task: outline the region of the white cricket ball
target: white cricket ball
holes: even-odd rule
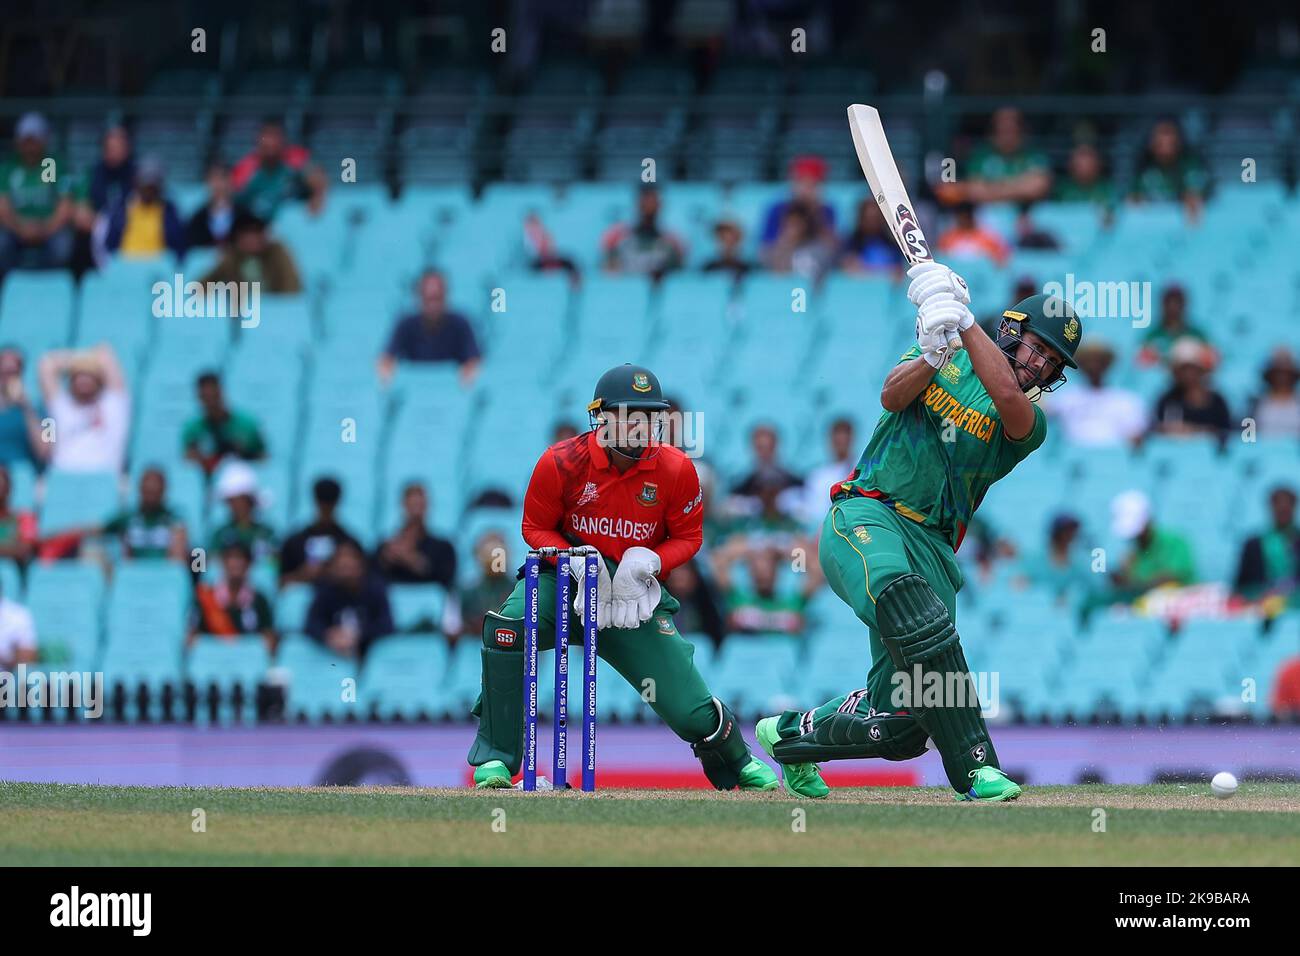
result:
[[[1235,776],[1228,772],[1219,772],[1212,778],[1211,789],[1215,796],[1221,799],[1226,799],[1232,796],[1238,789],[1238,782]]]

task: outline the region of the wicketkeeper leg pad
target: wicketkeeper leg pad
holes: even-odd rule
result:
[[[519,770],[522,761],[524,704],[522,694],[524,667],[524,655],[518,651],[522,648],[523,621],[505,618],[494,612],[488,612],[484,621],[482,659],[482,690],[473,712],[479,719],[478,732],[467,761],[476,766],[494,759],[502,760],[513,774]]]
[[[706,738],[691,745],[694,753],[701,763],[706,776],[717,790],[731,790],[739,785],[740,773],[749,762],[752,756],[741,732],[739,721],[727,705],[715,698],[714,702],[719,714],[719,724],[717,730]]]
[[[955,626],[942,602],[922,576],[908,573],[887,585],[877,597],[876,614],[880,636],[897,670],[904,673],[905,709],[913,715],[936,744],[952,787],[961,794],[970,788],[970,772],[984,766],[999,767]]]

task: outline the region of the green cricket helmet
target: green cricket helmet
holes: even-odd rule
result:
[[[1043,354],[1023,340],[1024,332],[1032,332],[1059,354],[1064,364],[1071,368],[1078,368],[1074,355],[1082,335],[1082,326],[1071,305],[1059,297],[1046,294],[1038,294],[1025,299],[1003,312],[997,330],[996,343],[1006,356],[1014,369],[1027,368],[1017,357],[1020,345],[1025,344],[1037,354]],[[1034,397],[1039,393],[1052,391],[1065,381],[1064,369],[1048,356],[1043,355],[1052,370],[1047,378],[1041,380],[1039,372],[1034,380],[1024,386],[1024,391]]]
[[[671,406],[664,399],[658,378],[648,368],[630,363],[614,367],[603,374],[597,382],[592,400],[588,405],[589,421],[603,447],[625,458],[637,459],[657,456],[664,429],[666,412]],[[642,432],[639,440],[633,439],[629,445],[626,419],[642,417],[648,429]],[[613,409],[622,410],[624,422],[620,429],[601,413]],[[627,417],[626,412],[638,413]]]
[[[610,369],[602,375],[596,384],[592,401],[588,406],[589,413],[593,415],[604,409],[621,406],[626,408],[649,411],[665,411],[670,405],[664,400],[660,384],[655,374],[645,367],[626,363]]]

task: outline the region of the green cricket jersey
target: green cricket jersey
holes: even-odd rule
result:
[[[936,372],[924,391],[900,412],[883,411],[870,441],[850,477],[832,488],[832,497],[845,493],[883,499],[901,515],[940,532],[957,548],[974,513],[989,487],[1044,442],[1047,421],[1040,407],[1034,406],[1035,423],[1029,435],[1018,441],[1006,438],[994,403],[973,370],[968,352],[961,350],[953,360]],[[910,361],[922,353],[915,345],[899,361]]]
[[[46,219],[53,215],[60,201],[73,193],[72,175],[59,172],[65,168],[57,159],[52,168],[57,175],[52,183],[44,180],[45,166],[39,163],[34,166],[25,165],[17,156],[0,164],[0,191],[7,195],[15,214],[22,218],[39,220]]]

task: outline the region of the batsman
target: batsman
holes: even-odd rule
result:
[[[751,754],[732,709],[712,695],[694,664],[694,646],[678,633],[672,617],[680,605],[659,580],[692,557],[702,545],[703,497],[695,466],[683,451],[660,440],[668,408],[656,376],[647,368],[626,364],[602,374],[588,408],[591,431],[549,446],[535,466],[525,497],[521,534],[530,549],[594,546],[602,557],[598,589],[598,654],[624,678],[680,738],[690,744],[707,778],[717,790],[772,790],[779,785],[775,772]],[[522,575],[499,611],[486,614],[483,631],[481,694],[474,709],[480,725],[468,756],[477,788],[507,788],[521,765],[523,753],[524,584]],[[538,588],[538,651],[554,647],[555,559],[544,557]],[[575,587],[575,611],[581,607],[582,589]],[[581,574],[582,561],[572,565]]]
[[[882,415],[852,474],[831,488],[831,504],[820,535],[819,560],[829,585],[868,629],[871,660],[865,686],[806,712],[790,711],[760,720],[755,732],[765,751],[780,764],[785,789],[804,797],[825,797],[829,791],[817,765],[819,761],[877,757],[898,762],[919,756],[933,745],[958,799],[986,801],[1014,800],[1022,789],[1001,771],[956,628],[956,595],[963,581],[955,555],[972,516],[989,488],[1044,442],[1047,422],[1036,398],[1062,384],[1083,331],[1069,304],[1054,296],[1034,295],[1003,312],[994,341],[973,321],[967,284],[947,266],[929,260],[910,268],[909,300],[917,307],[917,341],[888,375],[881,391]]]

